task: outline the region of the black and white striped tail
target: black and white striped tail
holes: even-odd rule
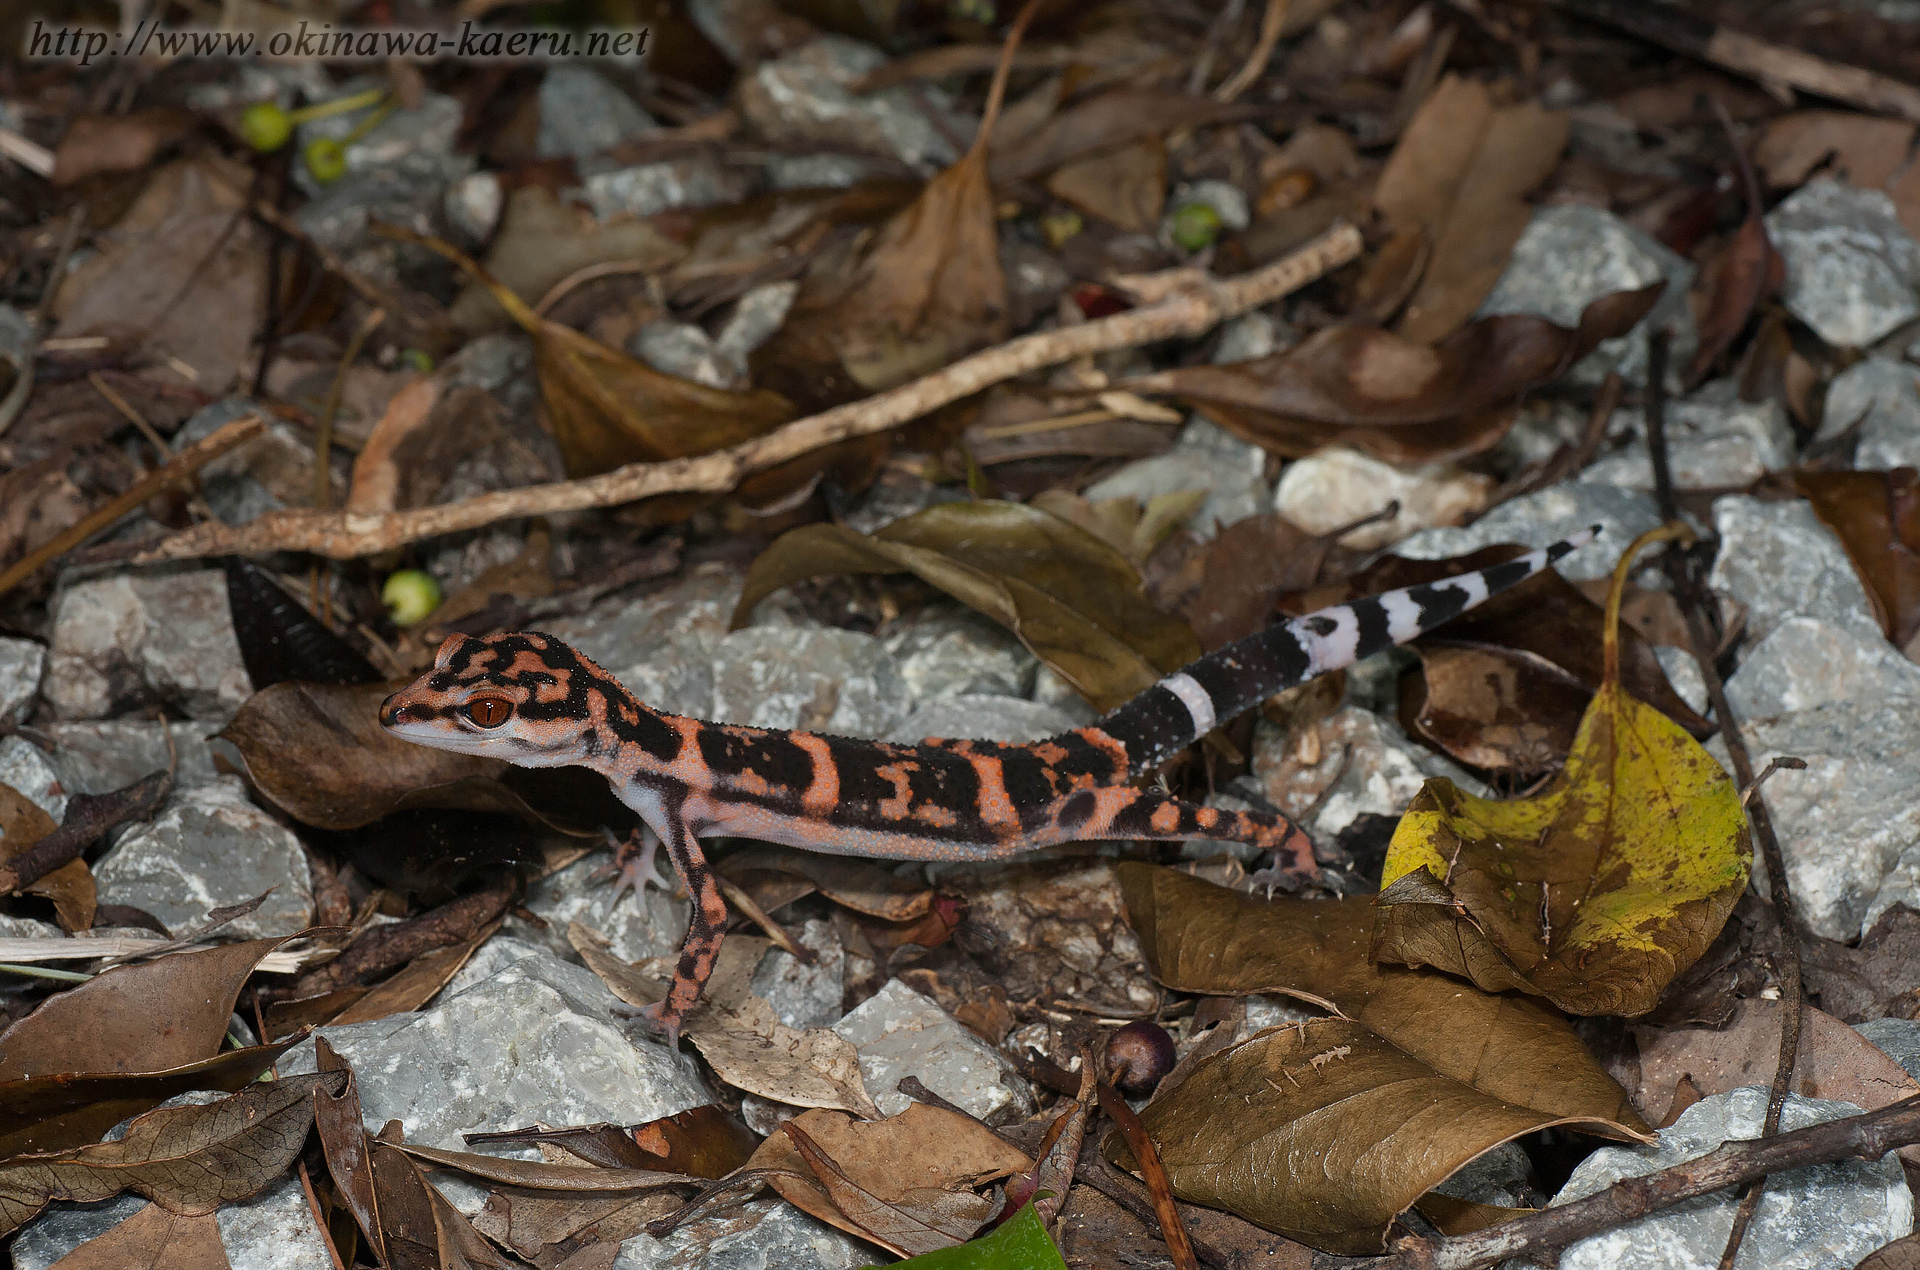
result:
[[[1339,604],[1274,626],[1218,650],[1173,673],[1108,715],[1097,726],[1125,745],[1131,773],[1138,774],[1160,765],[1197,739],[1274,694],[1351,664],[1393,645],[1410,641],[1541,571],[1591,540],[1600,532],[1597,525],[1540,550],[1485,569]]]

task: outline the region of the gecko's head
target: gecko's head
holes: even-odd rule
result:
[[[591,681],[602,672],[560,640],[534,631],[477,637],[452,635],[440,645],[433,668],[383,702],[379,716],[382,726],[400,738],[436,748],[500,759],[526,767],[556,767],[583,762],[588,757],[586,737],[592,712]]]

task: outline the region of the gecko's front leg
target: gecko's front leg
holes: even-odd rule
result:
[[[689,929],[665,999],[640,1011],[639,1017],[645,1025],[663,1034],[669,1046],[677,1046],[680,1029],[699,997],[715,966],[725,931],[727,910],[714,873],[690,827],[678,813],[667,817],[661,839],[690,896]]]

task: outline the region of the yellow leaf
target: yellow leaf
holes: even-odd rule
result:
[[[1431,780],[1409,806],[1388,849],[1372,949],[1375,960],[1432,966],[1468,978],[1487,991],[1517,990],[1540,995],[1572,1013],[1638,1015],[1651,1009],[1668,983],[1699,957],[1719,931],[1746,883],[1751,865],[1750,840],[1737,789],[1720,766],[1685,730],[1620,688],[1618,668],[1618,615],[1627,569],[1644,545],[1679,532],[1662,528],[1634,542],[1617,568],[1606,617],[1606,676],[1583,717],[1564,770],[1535,797],[1510,801],[1476,799],[1444,779]]]

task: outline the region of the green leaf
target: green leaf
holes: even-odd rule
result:
[[[928,1253],[894,1264],[889,1270],[1051,1270],[1066,1270],[1065,1262],[1030,1201],[1012,1217],[990,1233],[961,1245]],[[870,1266],[864,1270],[880,1270]]]
[[[1429,781],[1403,817],[1388,850],[1373,944],[1375,959],[1444,969],[1492,992],[1516,990],[1543,996],[1572,1013],[1638,1015],[1653,1008],[1667,984],[1696,960],[1716,937],[1747,882],[1752,850],[1735,783],[1685,730],[1620,687],[1617,626],[1627,568],[1640,549],[1665,529],[1637,540],[1622,559],[1607,610],[1606,675],[1581,722],[1564,770],[1534,798],[1498,802],[1469,796],[1443,778]]]
[[[1199,643],[1186,623],[1157,611],[1148,600],[1137,571],[1124,555],[1086,530],[1044,510],[1010,502],[982,501],[939,505],[900,519],[869,536],[835,525],[809,525],[783,535],[754,561],[732,621],[737,628],[760,600],[781,587],[807,578],[843,573],[911,573],[1003,625],[1101,711],[1109,710],[1200,655]]]

